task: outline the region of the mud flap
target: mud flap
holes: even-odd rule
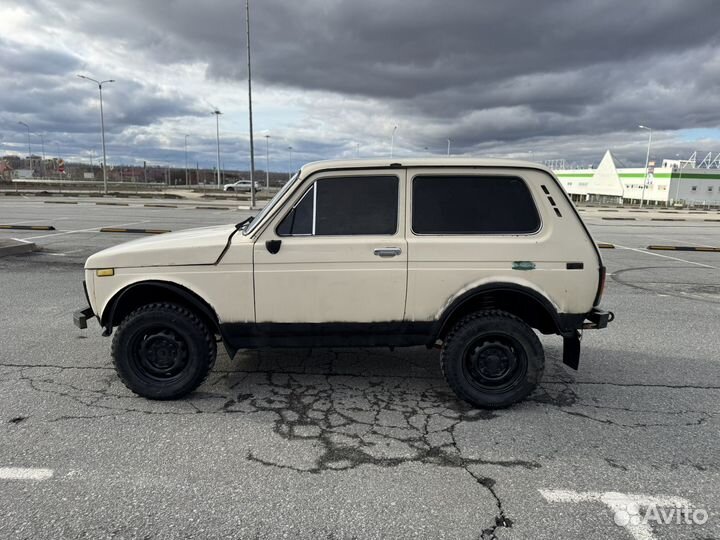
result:
[[[564,337],[563,342],[563,363],[572,369],[577,370],[579,366],[580,351],[581,349],[580,344],[581,336],[579,332],[575,332],[574,336],[568,337]]]

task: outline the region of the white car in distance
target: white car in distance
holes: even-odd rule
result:
[[[240,180],[233,183],[225,184],[223,188],[225,192],[251,192],[251,182],[248,180]],[[262,187],[258,181],[254,181],[256,192],[261,191]]]

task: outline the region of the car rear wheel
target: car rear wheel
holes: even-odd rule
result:
[[[140,307],[128,315],[120,324],[113,338],[112,355],[116,371],[125,385],[137,394],[150,399],[165,400],[179,398],[195,390],[205,379],[214,364],[217,351],[213,333],[193,312],[181,306],[170,303],[154,303]]]
[[[499,408],[506,407],[523,399],[532,392],[541,378],[544,367],[544,354],[541,343],[532,329],[522,320],[506,312],[500,311],[486,311],[475,313],[459,321],[452,329],[444,341],[441,354],[441,366],[447,381],[458,397],[475,406],[483,408]]]

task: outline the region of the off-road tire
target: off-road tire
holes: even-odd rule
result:
[[[544,368],[544,353],[541,343],[532,328],[519,318],[506,312],[493,310],[474,313],[460,320],[450,331],[444,340],[441,352],[441,368],[449,385],[459,398],[479,408],[503,408],[522,400],[531,393],[541,379]]]
[[[112,344],[112,357],[116,372],[124,384],[136,394],[153,400],[167,400],[179,398],[195,390],[205,379],[214,365],[217,354],[216,344],[213,332],[191,311],[184,307],[171,303],[151,303],[135,310],[125,317],[115,332]]]

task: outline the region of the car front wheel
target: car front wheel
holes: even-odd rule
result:
[[[217,352],[214,336],[206,324],[191,311],[182,306],[170,303],[153,303],[141,307],[127,315],[118,328],[112,341],[112,355],[115,368],[123,383],[131,390],[137,394],[150,399],[165,400],[179,398],[195,390],[205,379],[214,364]]]
[[[459,321],[451,330],[444,341],[441,354],[441,366],[447,381],[458,397],[475,406],[483,408],[499,408],[506,407],[523,399],[532,392],[540,380],[544,367],[544,354],[541,343],[532,329],[522,320],[506,312],[500,311],[486,311],[475,313]]]

